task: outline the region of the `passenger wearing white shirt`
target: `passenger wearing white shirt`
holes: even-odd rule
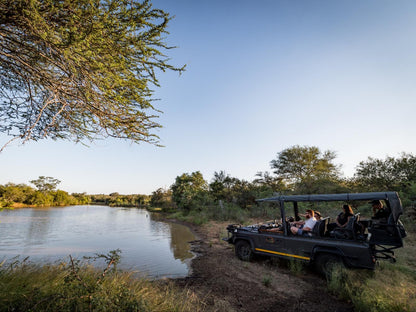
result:
[[[297,221],[293,222],[291,227],[290,229],[293,234],[296,235],[311,236],[311,232],[317,221],[314,216],[314,211],[309,209],[307,209],[305,215],[306,221],[300,220],[302,221]]]

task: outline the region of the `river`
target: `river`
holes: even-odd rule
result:
[[[158,221],[151,213],[143,209],[101,206],[67,206],[69,207],[28,208],[0,211],[0,260],[8,260],[16,256],[24,257],[29,256],[29,262],[49,263],[61,260],[68,261],[70,256],[80,259],[85,256],[93,256],[98,253],[105,254],[112,250],[121,249],[121,260],[118,268],[131,271],[136,271],[140,275],[152,278],[175,277],[183,277],[188,275],[190,261],[194,256],[190,251],[190,241],[195,240],[193,233],[183,225]]]

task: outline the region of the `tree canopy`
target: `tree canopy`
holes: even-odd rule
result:
[[[157,75],[167,70],[182,71],[184,67],[179,68],[169,64],[169,58],[163,53],[171,48],[165,41],[170,15],[162,10],[153,8],[149,0],[140,1],[112,0],[5,0],[0,2],[0,131],[23,142],[45,138],[73,140],[77,142],[109,137],[126,139],[136,143],[144,142],[159,144],[159,137],[152,131],[162,126],[155,121],[160,111],[153,106],[154,100],[152,87],[159,86]]]
[[[359,184],[366,189],[379,191],[392,190],[400,190],[412,183],[416,183],[416,156],[406,153],[402,153],[400,157],[396,158],[392,157],[386,157],[386,159],[379,159],[370,157],[365,161],[360,162],[356,169],[354,177]]]
[[[52,177],[39,176],[39,178],[35,180],[30,181],[30,183],[34,184],[39,191],[44,192],[49,192],[54,191],[57,187],[57,186],[61,181]]]
[[[321,152],[319,148],[314,146],[299,146],[297,145],[286,149],[278,153],[277,158],[271,161],[271,167],[276,175],[290,183],[297,183],[306,182],[318,179],[326,179],[339,177],[339,168],[332,162],[336,157],[335,152],[329,151]]]
[[[175,182],[171,187],[172,193],[172,198],[176,205],[181,208],[190,209],[195,202],[195,201],[199,199],[200,195],[207,191],[208,187],[207,183],[204,179],[202,173],[197,171],[190,174],[186,173],[176,177]]]

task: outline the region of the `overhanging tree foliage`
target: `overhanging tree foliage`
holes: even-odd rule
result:
[[[171,66],[164,51],[171,48],[164,42],[168,23],[171,18],[167,12],[152,8],[151,1],[103,0],[5,0],[0,2],[0,131],[24,142],[45,138],[73,140],[77,142],[108,137],[122,138],[137,143],[144,142],[158,144],[159,139],[153,130],[162,126],[155,121],[160,111],[153,106],[153,86],[160,86],[156,75],[161,71],[171,70],[180,72],[184,69]]]

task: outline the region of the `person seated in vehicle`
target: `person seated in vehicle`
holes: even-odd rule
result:
[[[306,219],[305,221],[303,220],[293,222],[291,228],[290,227],[291,232],[295,235],[312,236],[311,232],[317,221],[314,216],[314,211],[309,209],[307,209],[305,215],[304,215]]]
[[[380,200],[374,200],[370,202],[372,206],[373,211],[373,215],[372,219],[382,223],[387,223],[388,218],[391,213],[391,212],[390,208],[386,207],[385,208]]]
[[[322,217],[321,216],[320,212],[316,210],[314,212],[314,216],[317,221],[320,221]]]
[[[328,224],[328,231],[332,231],[336,228],[345,228],[347,225],[349,220],[354,214],[351,206],[346,204],[345,203],[342,207],[342,211],[337,217],[335,222],[333,223]]]

